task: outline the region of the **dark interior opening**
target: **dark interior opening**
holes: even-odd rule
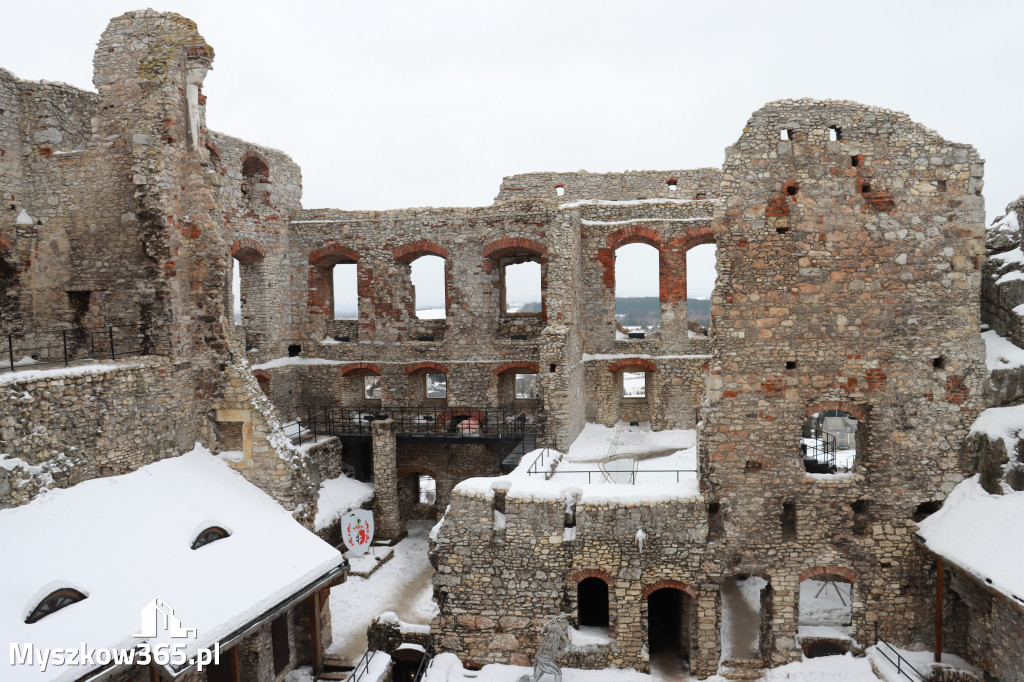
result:
[[[236,678],[235,669],[235,658],[233,650],[221,652],[219,663],[211,665],[205,668],[206,674],[206,678],[208,682],[235,682]]]
[[[792,541],[797,539],[796,526],[797,522],[796,515],[795,503],[789,502],[783,503],[783,509],[781,517],[782,535],[783,541]]]
[[[912,517],[914,522],[919,522],[941,509],[942,505],[942,501],[936,501],[932,500],[923,502],[918,505]]]
[[[290,653],[290,646],[288,636],[288,624],[286,615],[281,615],[272,622],[271,627],[272,651],[275,674],[281,674],[287,667],[289,663]]]
[[[372,447],[372,443],[345,443],[343,447],[342,456],[343,461],[354,469],[354,478],[359,481],[364,482],[371,482],[373,479],[373,468]]]
[[[288,357],[298,357],[301,353],[302,348],[301,345],[296,344],[288,345]]]
[[[609,624],[608,603],[608,586],[602,579],[595,577],[589,577],[579,582],[577,588],[578,619],[580,627],[589,626],[607,628]]]
[[[944,357],[939,357],[933,358],[933,369],[945,369],[945,364]]]
[[[681,589],[663,588],[652,592],[648,597],[648,637],[651,660],[668,657],[677,657],[683,660],[689,660],[689,635],[688,631],[690,599]]]
[[[834,643],[826,641],[820,641],[812,644],[806,649],[805,654],[807,658],[812,658],[835,655],[843,655],[847,651]]]

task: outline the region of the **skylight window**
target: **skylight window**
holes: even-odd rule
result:
[[[31,612],[24,622],[27,624],[32,624],[51,614],[75,603],[84,600],[87,596],[77,590],[69,588],[62,588],[53,592],[42,600]]]
[[[191,549],[195,550],[203,546],[224,538],[228,537],[229,533],[221,527],[214,526],[206,529],[199,534],[192,543]]]

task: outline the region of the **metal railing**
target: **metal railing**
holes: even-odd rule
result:
[[[4,332],[7,357],[4,368],[13,371],[25,370],[57,365],[68,366],[71,362],[115,360],[125,356],[154,354],[158,349],[158,344],[152,337],[147,326],[139,324],[93,327],[77,327],[58,329]]]
[[[310,440],[314,442],[321,436],[371,436],[373,421],[392,419],[396,436],[460,440],[486,439],[504,442],[520,439],[526,434],[527,418],[525,411],[506,408],[447,407],[384,407],[372,409],[346,408],[333,408],[316,412],[311,408],[306,408],[306,415],[284,425],[285,434],[300,444]]]
[[[895,667],[898,675],[902,675],[913,682],[925,682],[928,678],[917,669],[893,647],[883,640],[879,639],[877,642],[877,649],[881,655]]]
[[[375,650],[367,649],[357,663],[349,677],[347,682],[358,682],[368,671],[369,665],[377,651]]]
[[[815,460],[824,466],[836,470],[836,452],[837,448],[836,437],[832,434],[813,428],[804,432],[801,444],[802,457],[806,460]]]
[[[551,444],[543,447],[526,472],[529,475],[544,476],[546,480],[556,476],[587,475],[587,484],[592,484],[595,477],[601,482],[635,485],[639,475],[652,474],[671,474],[677,483],[686,478],[694,477],[697,473],[697,469],[670,469],[666,470],[644,469],[634,469],[620,471],[604,469],[571,469],[565,470],[551,469],[551,463],[557,463],[558,459],[553,459],[551,451],[554,447],[552,438]],[[625,480],[614,480],[620,478],[625,478]]]
[[[432,644],[429,644],[424,651],[424,655],[421,659],[416,672],[411,682],[421,682],[422,679],[428,668],[430,662],[435,654],[435,650]]]
[[[543,475],[546,479],[550,477],[551,473],[550,465],[553,459],[552,451],[555,450],[557,445],[554,436],[539,435],[537,439],[537,446],[540,451],[527,470],[527,475]],[[544,472],[543,467],[548,463],[548,470]]]

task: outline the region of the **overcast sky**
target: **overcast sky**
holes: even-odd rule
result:
[[[504,175],[534,171],[670,169],[721,165],[725,147],[737,140],[750,114],[768,100],[800,97],[849,99],[905,112],[952,141],[972,143],[987,161],[985,191],[989,221],[1024,190],[1020,161],[1024,153],[1024,88],[1020,87],[1019,35],[1024,25],[1024,3],[1012,0],[964,2],[937,0],[737,2],[468,1],[312,2],[183,0],[156,3],[156,9],[178,12],[193,19],[217,55],[204,87],[209,127],[286,151],[303,169],[304,207],[362,209],[490,204]],[[105,0],[50,2],[6,2],[0,64],[22,78],[58,80],[92,90],[92,54],[109,18],[139,6]]]

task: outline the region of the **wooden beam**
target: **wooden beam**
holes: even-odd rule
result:
[[[322,647],[321,624],[320,592],[316,591],[309,597],[311,609],[311,636],[312,664],[314,676],[318,676],[322,671]]]

